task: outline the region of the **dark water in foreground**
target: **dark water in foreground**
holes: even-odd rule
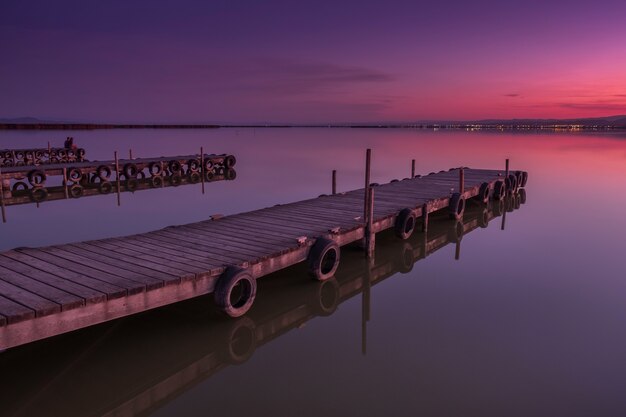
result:
[[[8,223],[0,225],[0,250],[124,235],[202,220],[215,213],[228,214],[316,196],[330,191],[330,171],[337,168],[340,191],[362,187],[364,148],[373,148],[373,180],[381,183],[410,174],[410,159],[417,159],[418,174],[459,166],[501,168],[509,156],[512,168],[528,170],[527,201],[515,211],[516,201],[508,202],[504,232],[499,207],[472,206],[465,217],[466,230],[459,243],[460,234],[444,219],[436,220],[426,239],[421,232],[405,243],[390,236],[379,236],[375,260],[369,265],[360,252],[346,249],[335,281],[323,284],[310,281],[300,265],[261,280],[257,301],[247,317],[232,321],[216,315],[205,297],[0,353],[0,416],[58,416],[143,415],[169,416],[242,415],[310,416],[331,415],[543,415],[556,416],[622,415],[626,410],[626,263],[624,256],[626,189],[626,137],[614,134],[591,135],[574,133],[532,134],[390,130],[279,129],[268,130],[152,131],[71,132],[90,159],[108,159],[114,150],[132,149],[136,156],[151,156],[194,153],[202,145],[207,152],[236,154],[237,180],[207,184],[204,196],[196,185],[123,194],[121,208],[113,195],[7,208]],[[60,143],[67,134],[55,132],[1,132],[0,147],[45,146],[48,139]],[[496,216],[486,225],[483,216]]]

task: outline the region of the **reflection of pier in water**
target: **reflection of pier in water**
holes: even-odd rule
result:
[[[456,245],[455,257],[459,256],[462,236],[517,208],[526,199],[524,191],[486,206],[475,204],[466,212],[462,224],[442,219],[432,219],[427,233],[416,233],[405,241],[382,233],[374,258],[364,259],[359,251],[347,252],[334,280],[319,282],[309,280],[301,265],[280,272],[262,284],[272,287],[257,302],[246,316],[235,321],[207,318],[206,297],[167,307],[139,316],[133,316],[19,348],[0,354],[0,373],[12,376],[0,393],[0,403],[7,416],[36,416],[47,415],[106,416],[147,415],[213,375],[228,365],[241,364],[250,358],[256,349],[318,316],[328,316],[334,313],[340,303],[362,294],[362,352],[366,352],[366,325],[370,315],[369,308],[372,287],[397,273],[409,273],[416,262],[449,244]],[[302,276],[301,283],[293,276]]]

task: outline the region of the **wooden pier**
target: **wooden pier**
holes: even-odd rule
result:
[[[81,162],[85,161],[86,150],[82,148],[72,147],[55,148],[50,147],[46,148],[12,149],[0,149],[0,167],[5,168],[64,163]]]
[[[500,200],[525,184],[527,176],[524,172],[470,169],[451,170],[303,201],[137,235],[39,248],[19,248],[0,254],[0,348],[7,348],[213,292],[216,304],[230,316],[240,316],[249,309],[256,295],[256,279],[303,261],[307,261],[311,274],[321,281],[332,277],[340,261],[340,247],[355,242],[373,249],[375,234],[393,228],[400,238],[408,239],[416,228],[416,219],[420,218],[423,229],[427,230],[429,214],[443,210],[457,220],[462,219],[466,200],[477,199],[482,205],[489,200]]]
[[[219,320],[209,314],[204,305],[209,301],[202,298],[148,314],[102,325],[94,332],[80,332],[29,346],[31,349],[14,349],[0,355],[0,374],[17,375],[0,394],[0,401],[7,416],[39,416],[47,414],[69,416],[112,416],[147,415],[230,366],[244,363],[266,345],[290,332],[307,331],[304,325],[315,318],[332,315],[344,302],[360,296],[362,300],[361,337],[353,341],[353,352],[358,355],[366,350],[367,337],[366,328],[370,315],[370,303],[375,297],[374,287],[395,274],[410,272],[415,263],[449,245],[459,245],[463,236],[484,227],[504,213],[515,209],[517,196],[511,195],[505,201],[502,208],[499,201],[486,205],[471,205],[461,222],[462,226],[442,219],[432,222],[428,235],[419,231],[405,241],[386,236],[382,239],[373,259],[363,259],[356,250],[348,252],[334,279],[321,282],[306,281],[303,268],[296,267],[277,275],[264,289],[265,297],[260,298],[247,316],[236,320]],[[80,402],[63,401],[66,398],[82,398]],[[115,388],[103,390],[103,386]]]

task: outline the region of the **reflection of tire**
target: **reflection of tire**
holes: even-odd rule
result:
[[[111,183],[107,181],[103,181],[99,184],[98,189],[101,194],[110,194],[113,189],[113,187]]]
[[[151,187],[152,186],[153,188],[162,187],[163,185],[163,178],[160,176],[154,176],[150,178]]]
[[[201,181],[201,176],[199,172],[192,172],[188,174],[188,179],[190,183],[195,184]]]
[[[401,249],[398,254],[397,263],[396,265],[399,272],[403,274],[409,273],[413,268],[415,262],[413,254],[413,248],[411,244],[405,241]]]
[[[449,207],[449,211],[450,217],[457,220],[462,218],[465,208],[465,200],[463,196],[459,193],[453,193],[450,198]]]
[[[505,205],[504,199],[500,199],[500,200],[495,201],[494,200],[492,209],[495,216],[500,216],[504,213]]]
[[[15,183],[14,183],[12,187],[12,191],[15,192],[25,191],[28,190],[29,187],[28,186],[25,182],[19,181]]]
[[[127,191],[133,192],[136,190],[137,190],[139,184],[137,179],[127,179],[125,182],[125,187]]]
[[[461,241],[463,237],[464,231],[464,227],[462,223],[458,221],[457,221],[453,227],[450,230],[448,235],[451,242],[457,243]]]
[[[405,208],[399,212],[395,220],[394,227],[395,235],[404,240],[409,238],[412,234],[415,228],[416,218],[414,212],[409,208]]]
[[[256,296],[257,284],[255,279],[246,271],[237,267],[228,267],[224,273],[219,278],[215,288],[214,295],[215,302],[222,312],[231,317],[239,317],[246,313],[251,307]]]
[[[69,193],[72,198],[78,198],[82,196],[83,194],[83,188],[82,186],[78,184],[73,184],[69,189]]]
[[[340,250],[338,244],[332,240],[324,238],[318,238],[310,250],[308,256],[309,274],[319,281],[323,281],[333,277],[338,267],[340,259]]]
[[[339,304],[340,298],[339,285],[336,279],[332,278],[318,283],[318,287],[316,293],[316,299],[313,300],[316,314],[320,316],[329,316],[335,312]]]
[[[488,226],[489,220],[489,211],[486,209],[484,209],[478,218],[478,223],[481,228],[485,228]]]
[[[226,361],[233,365],[238,365],[246,362],[253,354],[256,348],[257,343],[256,336],[256,327],[254,321],[248,317],[242,317],[232,322],[227,333],[226,345],[224,351]]]
[[[518,191],[520,199],[520,204],[526,204],[526,200],[527,196],[526,190],[523,188]]]
[[[182,183],[182,179],[181,175],[176,174],[171,176],[170,181],[172,186],[178,186]]]
[[[32,201],[37,203],[42,202],[46,200],[48,196],[48,192],[47,189],[40,187],[36,187],[38,188],[33,188],[30,192],[30,196]]]
[[[237,175],[235,170],[233,169],[226,169],[225,174],[225,179],[230,181],[235,180]]]

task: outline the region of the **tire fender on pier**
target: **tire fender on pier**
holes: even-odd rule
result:
[[[505,185],[503,181],[496,181],[494,185],[494,187],[492,195],[492,199],[496,200],[500,200],[504,197],[506,192]]]
[[[29,172],[27,176],[28,178],[29,183],[34,187],[39,187],[44,185],[47,177],[46,176],[45,172],[39,169],[34,169]]]
[[[310,250],[308,256],[309,274],[316,279],[320,281],[324,281],[334,276],[340,261],[340,249],[338,245],[335,241],[325,238],[318,238]]]
[[[450,196],[449,211],[450,217],[457,220],[462,218],[465,208],[465,198],[459,193],[453,193],[451,197]]]
[[[415,228],[416,220],[415,214],[413,212],[410,208],[405,208],[399,212],[395,220],[394,229],[396,236],[404,240],[408,239],[412,234]]]
[[[214,292],[214,300],[219,309],[227,315],[231,317],[239,317],[245,314],[251,307],[256,297],[257,285],[256,280],[244,269],[237,267],[228,267],[218,280]]]
[[[478,199],[484,203],[488,202],[490,194],[490,187],[488,183],[487,182],[483,182],[479,188]]]

